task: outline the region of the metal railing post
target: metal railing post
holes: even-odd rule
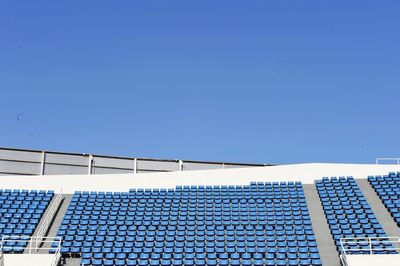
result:
[[[32,252],[32,246],[33,238],[30,239],[30,243],[29,254],[33,253]]]
[[[137,171],[138,162],[137,158],[134,158],[134,172],[136,175]]]
[[[92,167],[93,159],[93,155],[89,155],[88,160],[88,175],[91,175],[92,173]]]
[[[44,150],[43,149],[41,156],[41,162],[40,171],[40,175],[44,175],[45,165],[45,160],[46,154]]]

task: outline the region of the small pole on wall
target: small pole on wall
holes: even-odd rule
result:
[[[137,158],[134,158],[134,172],[136,175],[137,171],[137,165],[138,161],[137,163]]]
[[[89,155],[88,166],[88,175],[91,175],[92,173],[92,167],[93,159],[93,155]]]
[[[46,155],[44,149],[41,154],[41,162],[40,171],[40,175],[44,175],[45,161],[45,159]]]

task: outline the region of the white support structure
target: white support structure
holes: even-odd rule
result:
[[[340,239],[341,249],[341,253],[340,258],[343,266],[362,266],[377,265],[378,262],[383,265],[388,266],[400,265],[400,257],[399,253],[400,249],[400,237],[372,237],[368,238],[344,238]],[[378,248],[373,245],[380,244],[385,247]],[[363,245],[363,248],[353,246]],[[368,248],[364,248],[366,245]]]
[[[45,167],[45,161],[46,155],[45,151],[42,151],[41,156],[41,160],[40,171],[40,175],[44,175]]]
[[[397,165],[400,165],[400,158],[376,158],[376,164],[378,164],[379,166],[380,162],[384,161],[395,162],[396,162]]]
[[[138,173],[137,172],[138,165],[138,161],[137,158],[134,158],[134,174]]]
[[[88,158],[88,175],[91,175],[92,173],[93,157],[93,155],[89,155]]]
[[[179,170],[177,171],[183,171],[183,161],[182,160],[178,160],[178,164]]]
[[[42,240],[45,239],[45,234],[46,234],[53,219],[58,209],[63,198],[62,195],[62,189],[60,192],[55,195],[54,199],[49,207],[46,215],[43,219],[43,221],[36,235],[37,240],[36,243],[36,251],[37,251],[42,243]]]
[[[54,266],[58,265],[61,257],[61,244],[62,240],[61,237],[48,237],[40,239],[36,237],[24,236],[6,236],[8,235],[2,237],[0,244],[0,265],[7,266],[27,265],[50,266]],[[12,253],[12,249],[7,245],[7,242],[19,243],[22,242],[29,245],[25,248],[26,253]],[[57,243],[57,247],[49,247],[51,248],[40,247],[37,250],[35,247],[39,241],[42,243]],[[50,249],[53,251],[52,254],[48,254]],[[44,252],[37,252],[42,251]]]

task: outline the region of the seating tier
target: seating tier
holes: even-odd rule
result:
[[[0,239],[4,236],[25,236],[27,240],[32,236],[38,224],[54,194],[54,191],[46,191],[42,190],[38,191],[34,190],[22,190],[0,189]],[[27,244],[28,241],[11,241],[7,240],[2,248],[2,252],[6,253],[11,252],[18,253],[22,253]]]
[[[396,173],[392,171],[389,175],[379,176],[368,176],[368,180],[382,201],[382,202],[390,213],[396,223],[400,228],[400,172]]]
[[[341,247],[340,238],[346,238],[377,237],[386,237],[384,230],[372,211],[370,206],[358,186],[354,178],[350,177],[328,178],[326,177],[321,180],[316,180],[316,186],[330,229],[338,251],[341,251]],[[352,253],[369,253],[369,245],[367,241],[363,243],[351,243],[345,246],[346,249],[361,249]],[[373,243],[373,248],[382,249],[386,247],[391,247],[391,243]]]
[[[140,189],[117,193],[105,192],[75,192],[57,235],[63,237],[62,253],[81,256],[81,263],[95,265],[244,265],[321,265],[320,258],[307,207],[301,182],[255,183],[244,186],[179,186],[174,189]]]

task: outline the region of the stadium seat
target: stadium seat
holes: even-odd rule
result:
[[[326,216],[331,233],[336,245],[337,250],[341,252],[341,247],[340,238],[346,238],[381,237],[387,237],[382,227],[376,218],[364,196],[353,177],[335,177],[329,178],[325,177],[321,180],[317,180],[315,184],[319,195],[324,212]],[[347,248],[356,248],[361,250],[356,253],[365,254],[369,253],[369,244],[354,243],[350,245],[348,244],[343,247]],[[313,261],[318,261],[318,258],[313,258]],[[377,247],[374,242],[371,246]]]
[[[54,191],[20,190],[0,189],[0,239],[5,235],[17,235],[32,236],[41,218],[54,194]],[[27,241],[19,241],[14,243],[13,241],[6,241],[3,250],[3,252],[9,252],[22,253],[27,244]]]
[[[394,173],[396,172],[392,172],[387,175],[381,176],[369,176],[368,179],[369,182],[375,191],[382,201],[382,202],[391,215],[393,219],[397,224],[400,228],[400,172]]]
[[[64,253],[81,255],[81,263],[96,265],[276,265],[286,265],[290,261],[291,265],[310,265],[312,260],[318,264],[320,259],[301,182],[253,182],[249,185],[237,186],[178,186],[174,189],[132,189],[128,192],[97,192],[79,191],[75,192],[57,234],[64,238],[61,251]]]

